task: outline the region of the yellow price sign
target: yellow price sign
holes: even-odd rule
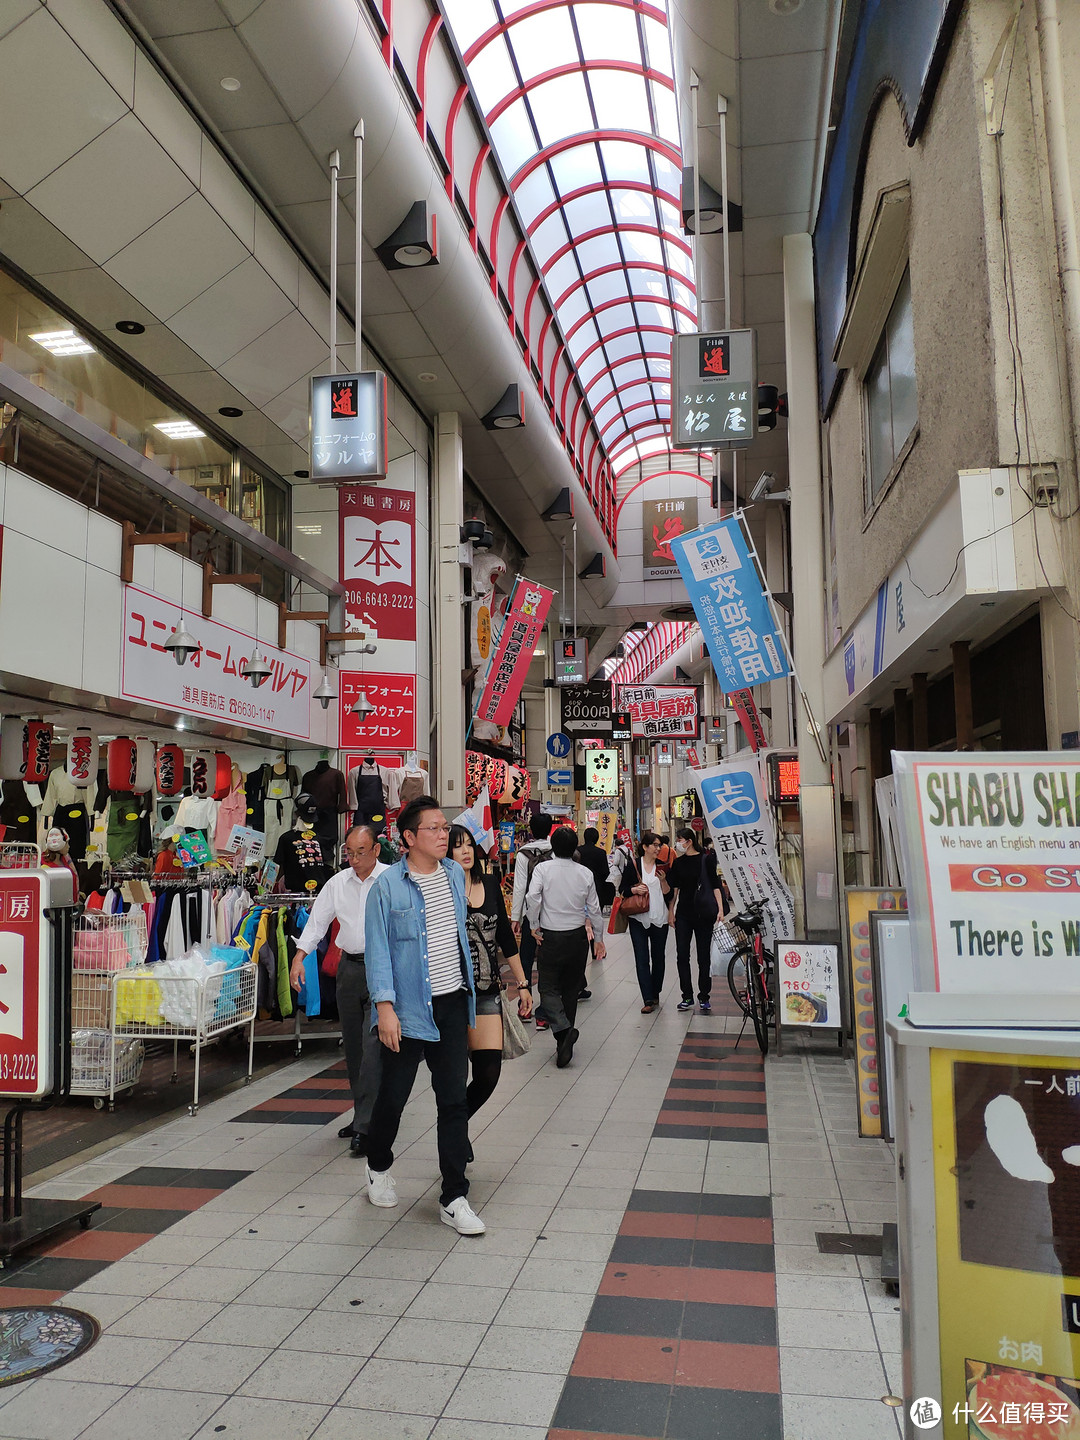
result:
[[[477,612],[476,625],[476,638],[478,654],[485,660],[489,657],[491,644],[491,613],[488,605],[480,605]]]

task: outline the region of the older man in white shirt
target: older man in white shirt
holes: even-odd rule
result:
[[[343,1046],[354,1107],[353,1120],[339,1131],[339,1138],[350,1138],[352,1153],[359,1157],[367,1154],[367,1132],[381,1077],[381,1046],[372,1032],[372,1011],[365,966],[365,914],[368,896],[379,876],[390,868],[378,860],[380,842],[374,826],[360,824],[347,831],[344,852],[348,867],[331,877],[313,902],[309,919],[297,943],[290,977],[293,988],[298,990],[306,957],[315,950],[336,918],[339,925],[337,940],[342,955],[337,975],[337,1005],[341,1023]]]
[[[591,926],[596,945],[596,959],[605,958],[603,917],[592,872],[572,859],[579,843],[575,830],[563,825],[551,834],[552,860],[535,867],[525,901],[526,914],[538,945],[537,964],[541,1002],[557,1043],[557,1066],[564,1069],[570,1062],[578,1033],[574,1025],[578,1001],[584,982],[589,943],[586,922]]]

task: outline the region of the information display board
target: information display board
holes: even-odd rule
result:
[[[840,1028],[841,1010],[837,947],[830,945],[813,945],[780,940],[777,945],[777,964],[776,971],[779,994],[779,1020],[782,1025],[805,1027]]]
[[[48,871],[0,871],[0,1096],[33,1099],[51,1094],[54,1084],[55,1025],[59,1019],[53,1012],[54,995],[53,962],[50,927],[42,911],[56,901]],[[70,881],[65,899],[70,904]]]

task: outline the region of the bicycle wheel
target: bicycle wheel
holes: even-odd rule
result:
[[[744,1015],[750,1015],[748,995],[748,972],[747,963],[752,957],[752,952],[744,946],[733,954],[727,970],[727,979],[730,991],[736,1003]]]
[[[749,966],[750,982],[749,991],[750,1013],[758,1046],[763,1057],[767,1056],[769,1047],[768,1011],[769,1007],[768,995],[761,968],[754,956]]]

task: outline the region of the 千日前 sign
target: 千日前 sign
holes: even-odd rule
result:
[[[623,685],[619,690],[621,708],[630,713],[632,736],[641,739],[657,739],[675,737],[697,738],[699,713],[697,688],[691,685],[645,685]]]
[[[500,725],[508,724],[521,693],[527,671],[540,638],[554,592],[543,586],[519,577],[516,582],[505,611],[497,647],[489,667],[474,718]]]
[[[671,548],[671,542],[681,535],[697,528],[697,498],[682,497],[668,500],[647,500],[642,503],[642,574],[644,579],[677,579],[679,573]]]
[[[379,370],[351,374],[314,376],[311,381],[310,404],[310,477],[313,482],[330,482],[385,477],[387,458],[387,384],[385,374]]]
[[[178,606],[174,601],[128,584],[124,589],[120,693],[123,697],[301,740],[310,738],[311,662],[304,657],[279,649],[229,626]],[[200,639],[200,649],[180,668],[163,644],[183,619],[184,627]],[[244,674],[247,659],[255,649],[265,655],[272,675],[255,690]]]
[[[340,578],[345,588],[344,607],[346,616],[359,622],[360,631],[371,631],[376,639],[416,641],[415,522],[416,497],[412,492],[360,485],[343,487],[339,492]]]
[[[775,623],[765,591],[738,519],[733,517],[672,540],[671,549],[687,589],[720,686],[725,694],[767,681],[783,679],[790,673],[785,642]]]

